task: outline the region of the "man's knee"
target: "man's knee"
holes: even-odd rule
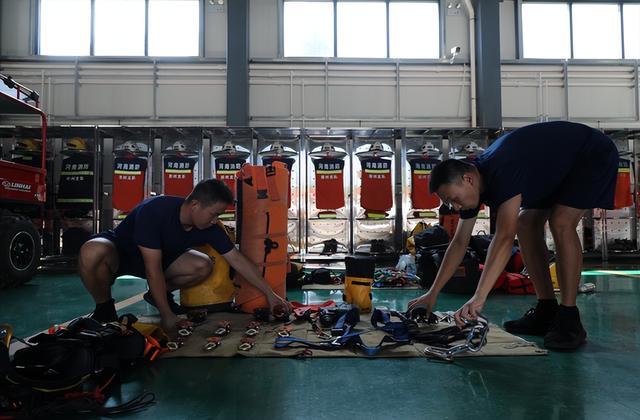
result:
[[[575,220],[572,218],[562,214],[561,212],[554,212],[549,219],[549,227],[554,237],[561,236],[569,234],[573,235],[576,234],[576,230],[577,226],[579,220]]]
[[[113,266],[115,255],[115,248],[107,240],[98,238],[87,241],[83,244],[80,250],[78,260],[78,265],[80,270],[86,269],[106,263],[110,266]]]
[[[544,223],[546,222],[546,218],[543,213],[528,211],[521,211],[518,217],[517,232],[518,236],[531,234],[535,232],[543,232]]]
[[[203,280],[210,276],[213,271],[214,265],[210,258],[206,257],[207,258],[199,258],[195,259],[193,266],[194,276],[201,280]]]

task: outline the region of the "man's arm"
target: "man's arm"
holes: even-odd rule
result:
[[[258,271],[255,264],[253,263],[239,251],[234,248],[232,250],[222,255],[229,264],[232,267],[246,280],[253,286],[262,292],[268,300],[270,307],[272,307],[277,304],[283,304],[287,309],[289,306],[284,299],[284,298],[277,295]]]
[[[166,281],[162,267],[162,251],[159,249],[155,249],[138,246],[142,255],[150,291],[163,320],[172,320],[177,319],[176,315],[170,309],[167,298]]]
[[[408,305],[408,310],[412,310],[415,306],[426,306],[428,311],[432,311],[435,306],[437,297],[439,293],[444,286],[451,278],[457,269],[465,254],[476,219],[475,217],[468,219],[461,219],[458,223],[454,236],[448,246],[433,284],[427,292],[419,297],[410,301]]]
[[[485,263],[476,292],[480,296],[486,298],[511,257],[514,240],[517,230],[517,225],[519,210],[521,202],[521,195],[517,195],[500,205],[498,209],[495,234],[489,246]]]
[[[517,195],[501,204],[498,209],[495,234],[488,249],[486,260],[475,294],[456,314],[456,319],[459,325],[462,325],[461,317],[467,319],[475,319],[480,313],[488,296],[499,276],[504,269],[512,253],[513,242],[517,231],[518,216],[521,203],[521,195]]]

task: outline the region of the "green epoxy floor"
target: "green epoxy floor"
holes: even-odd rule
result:
[[[504,419],[640,419],[638,395],[640,378],[640,275],[592,272],[583,279],[597,284],[597,293],[588,295],[580,295],[578,301],[584,325],[589,335],[587,344],[577,353],[551,353],[547,356],[525,357],[477,357],[461,359],[450,365],[421,359],[243,359],[181,359],[161,360],[147,368],[141,367],[124,377],[124,383],[115,393],[110,403],[122,402],[145,390],[155,392],[157,404],[142,412],[122,417],[165,419],[260,419],[335,418]],[[0,322],[13,323],[18,336],[26,336],[92,310],[93,305],[76,275],[63,276],[39,276],[24,288],[0,291]],[[492,295],[484,309],[492,323],[500,324],[505,320],[520,316],[534,301],[534,297]],[[409,300],[420,294],[419,290],[374,290],[375,304],[404,309]],[[146,290],[144,280],[127,279],[117,281],[113,296],[120,301]],[[290,300],[313,302],[329,299],[341,300],[341,293],[329,291],[294,291],[289,293]],[[438,310],[455,310],[466,300],[462,297],[442,294],[438,304]],[[142,301],[119,311],[150,315],[155,310]],[[540,344],[542,339],[532,338]]]

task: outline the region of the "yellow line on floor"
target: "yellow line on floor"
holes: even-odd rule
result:
[[[614,275],[629,277],[636,278],[640,278],[640,275],[634,274],[628,274],[626,273],[613,270],[596,270],[597,272]]]
[[[123,308],[127,306],[129,306],[143,300],[143,295],[147,292],[145,291],[115,304],[115,308],[117,312],[118,311]]]
[[[143,295],[147,292],[145,291],[124,300],[116,303],[115,306],[116,311],[136,303],[143,300]],[[18,350],[22,348],[27,347],[27,345],[19,341],[15,341],[10,344],[10,354],[11,356]],[[48,328],[32,335],[25,339],[26,342],[33,337],[39,334],[48,332]],[[73,319],[57,325],[67,326]],[[88,316],[91,314],[80,315],[83,316]]]

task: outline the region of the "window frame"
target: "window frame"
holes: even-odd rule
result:
[[[440,63],[445,49],[444,35],[446,30],[445,25],[446,20],[444,14],[444,9],[442,4],[442,0],[279,0],[278,5],[278,49],[277,53],[278,59],[295,62],[315,62],[319,61],[338,62],[409,62]],[[390,31],[389,4],[394,2],[407,3],[435,3],[438,8],[439,23],[438,46],[439,58],[390,58]],[[284,56],[284,3],[288,1],[317,2],[333,3],[333,30],[334,36],[333,55],[329,57],[303,56]],[[385,17],[386,25],[386,57],[373,58],[353,57],[337,57],[338,36],[337,23],[338,18],[337,13],[337,6],[338,2],[352,3],[363,2],[377,2],[385,4],[386,13]]]
[[[133,56],[123,55],[95,55],[94,47],[95,45],[95,0],[88,0],[90,3],[90,44],[89,55],[77,56],[83,59],[116,59],[124,61],[147,59],[152,59],[162,61],[189,60],[204,57],[204,23],[205,19],[204,12],[204,0],[198,0],[198,22],[199,26],[198,43],[198,55],[182,56],[151,56],[148,54],[149,42],[149,4],[150,0],[144,0],[145,4],[144,39],[144,55],[137,55]],[[35,29],[35,36],[33,40],[33,51],[34,55],[41,57],[65,59],[76,56],[68,56],[46,55],[42,54],[40,47],[41,0],[37,0],[35,11],[35,15],[33,20]]]
[[[640,4],[640,0],[620,0],[616,1],[606,0],[566,0],[562,1],[554,0],[516,0],[515,5],[517,35],[516,56],[517,61],[548,62],[579,61],[580,62],[613,62],[630,61],[634,62],[637,60],[632,58],[626,58],[625,48],[624,25],[624,4]],[[525,3],[557,3],[567,4],[569,8],[569,24],[570,46],[570,57],[566,59],[544,58],[536,58],[524,57],[523,45],[522,6]],[[617,5],[619,9],[621,52],[621,58],[616,59],[604,58],[599,59],[595,58],[585,59],[575,58],[574,49],[574,27],[573,4],[598,4]]]

